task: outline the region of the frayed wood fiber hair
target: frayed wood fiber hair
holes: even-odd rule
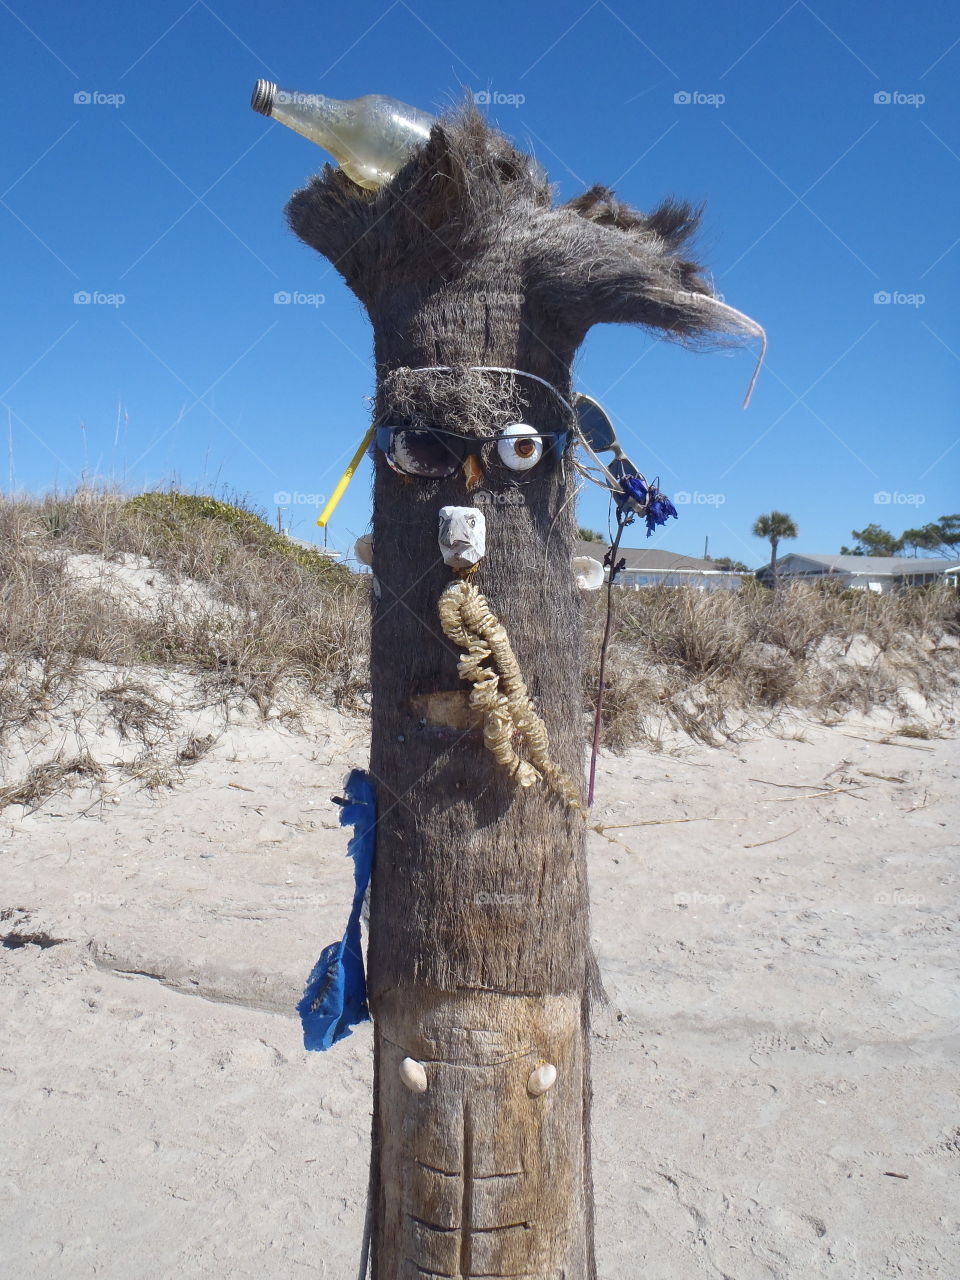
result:
[[[456,431],[482,438],[490,436],[521,419],[523,408],[518,380],[511,375],[461,368],[441,372],[400,367],[384,374],[377,386],[374,419],[377,425],[400,425],[418,428],[447,425]]]
[[[287,218],[296,235],[328,257],[377,321],[417,324],[422,304],[439,289],[485,295],[490,324],[514,311],[513,293],[522,289],[524,320],[538,331],[553,331],[559,358],[571,356],[592,324],[611,322],[636,323],[657,331],[662,337],[696,345],[742,342],[758,335],[758,327],[714,298],[701,266],[688,255],[701,210],[672,198],[646,214],[618,201],[610,189],[597,185],[565,204],[554,206],[549,186],[532,174],[528,157],[486,124],[474,107],[436,124],[428,141],[390,183],[371,193],[356,186],[341,170],[329,167],[289,201]],[[424,364],[440,363],[435,350],[427,350],[432,334],[423,330]],[[445,312],[449,324],[456,324],[456,307]]]

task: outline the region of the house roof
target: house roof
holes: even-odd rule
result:
[[[620,547],[618,556],[625,560],[627,570],[634,571],[667,572],[688,571],[722,573],[737,572],[720,569],[713,561],[700,559],[656,548],[628,548]],[[588,556],[602,562],[608,547],[602,543],[579,541],[576,545],[575,555]]]
[[[777,564],[778,572],[784,574],[825,573],[851,573],[859,576],[882,577],[898,577],[940,573],[960,565],[960,561],[952,561],[937,557],[931,558],[916,558],[897,556],[884,557],[876,556],[799,554],[794,553],[778,559]],[[758,573],[769,572],[769,566],[765,566]]]

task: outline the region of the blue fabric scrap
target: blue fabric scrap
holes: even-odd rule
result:
[[[369,1019],[360,926],[362,905],[371,874],[375,843],[376,815],[375,795],[368,775],[364,770],[353,769],[347,779],[344,792],[347,801],[341,808],[340,825],[354,827],[354,833],[348,844],[347,855],[354,859],[355,892],[346,930],[341,940],[326,947],[311,972],[302,998],[297,1007],[303,1027],[304,1045],[307,1050],[323,1051],[350,1035],[352,1026]]]

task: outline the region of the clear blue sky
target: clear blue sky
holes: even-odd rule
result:
[[[328,494],[368,422],[371,334],[362,310],[326,262],[294,239],[281,221],[284,201],[326,157],[305,140],[248,110],[255,78],[345,98],[376,91],[437,111],[471,89],[517,98],[489,108],[504,131],[534,149],[566,200],[598,180],[643,208],[671,193],[708,203],[700,247],[722,295],[767,327],[771,351],[750,410],[738,407],[753,364],[750,353],[692,354],[620,325],[594,328],[577,362],[578,385],[606,403],[636,464],[691,500],[649,544],[698,555],[708,534],[711,553],[761,563],[765,546],[749,535],[754,516],[775,506],[794,515],[802,537],[784,550],[837,551],[853,529],[875,520],[896,532],[958,509],[958,231],[960,18],[944,3],[782,3],[681,1],[662,8],[583,0],[321,4],[104,3],[0,3],[6,89],[0,213],[6,290],[0,363],[0,421],[9,446],[0,477],[30,491],[73,486],[85,472],[139,487],[175,481],[187,489],[231,488],[273,511],[275,493]],[[367,463],[335,516],[329,540],[345,550],[367,526],[370,501]],[[319,538],[314,505],[289,504],[291,533]],[[583,495],[580,522],[605,529],[607,508],[599,491]],[[324,295],[323,305],[275,305],[276,291]],[[122,304],[73,302],[78,292],[125,296]],[[678,92],[714,99],[677,103]],[[75,102],[78,92],[109,100]]]

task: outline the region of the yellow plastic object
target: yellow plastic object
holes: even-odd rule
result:
[[[349,484],[355,472],[372,441],[374,436],[374,429],[372,425],[365,434],[361,443],[317,520],[317,524],[321,527],[325,527]]]

